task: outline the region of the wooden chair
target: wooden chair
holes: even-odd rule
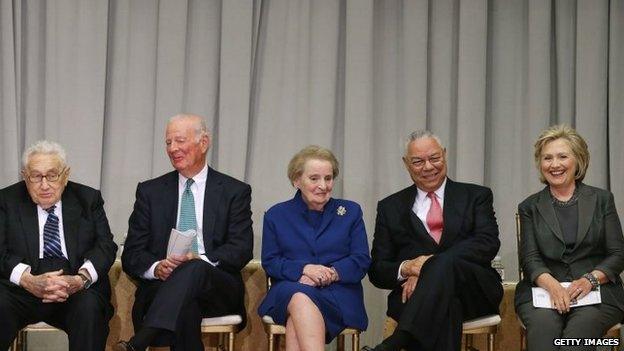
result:
[[[516,228],[516,239],[517,249],[518,267],[518,271],[519,281],[522,281],[524,277],[521,265],[521,256],[520,252],[521,242],[521,224],[520,217],[518,213],[515,214]],[[520,326],[520,350],[525,351],[527,346],[526,343],[526,327],[518,316],[518,322]],[[621,323],[617,323],[617,324],[611,327],[606,333],[604,337],[613,338],[620,338],[620,330],[622,326]],[[618,346],[612,346],[611,349],[613,351],[618,351]]]
[[[463,323],[462,333],[465,339],[465,350],[474,350],[473,343],[473,335],[486,334],[487,340],[487,351],[494,351],[495,343],[495,338],[501,319],[500,315],[496,314],[497,315],[491,315],[467,321]]]
[[[46,332],[58,331],[60,330],[52,326],[51,326],[44,322],[38,322],[40,323],[31,324],[19,331],[17,336],[12,345],[10,351],[26,351],[28,348],[28,344],[27,346],[28,338],[27,337],[29,332]]]
[[[240,325],[242,322],[242,317],[239,315],[227,315],[221,317],[203,318],[201,325],[201,332],[207,334],[218,334],[219,342],[219,348],[222,348],[225,344],[225,340],[227,337],[227,351],[234,351],[234,336],[240,329]]]
[[[495,345],[495,338],[501,319],[500,315],[496,314],[494,315],[490,315],[474,319],[464,322],[462,326],[462,335],[464,338],[464,350],[471,351],[476,350],[473,345],[473,335],[486,334],[487,340],[487,351],[494,351]],[[398,323],[393,319],[387,316],[385,323],[383,337],[385,338],[391,335],[396,328]]]
[[[279,335],[285,335],[285,326],[281,325],[275,323],[272,317],[266,315],[262,317],[264,328],[268,338],[268,351],[275,351],[276,344],[279,348]],[[352,351],[359,351],[359,338],[361,331],[353,328],[346,328],[337,336],[337,351],[344,351],[345,347],[345,337],[350,335],[351,341]],[[269,276],[267,276],[266,284],[268,292],[271,286],[271,280]]]
[[[279,346],[279,341],[278,337],[281,335],[285,335],[285,326],[276,324],[270,316],[263,316],[262,319],[265,331],[267,333],[269,346],[269,351],[275,351],[277,346]],[[359,340],[360,330],[352,328],[346,328],[341,332],[337,338],[337,351],[344,351],[345,347],[345,340],[346,336],[350,336],[351,338],[352,351],[359,351]]]

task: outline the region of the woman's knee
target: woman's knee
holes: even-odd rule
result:
[[[318,311],[318,308],[314,302],[309,296],[302,292],[297,292],[292,295],[287,310],[290,315],[295,314],[299,311],[303,311],[305,313],[314,313],[310,309]]]

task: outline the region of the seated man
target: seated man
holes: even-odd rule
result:
[[[141,183],[137,186],[135,206],[129,220],[129,229],[122,257],[123,270],[139,281],[132,313],[136,335],[127,342],[123,340],[116,345],[116,350],[135,350],[140,351],[153,344],[170,344],[174,350],[203,351],[200,328],[202,317],[238,314],[245,318],[244,297],[244,287],[240,271],[252,258],[253,238],[250,203],[251,199],[251,189],[249,185],[221,173],[207,166],[206,155],[210,145],[210,137],[203,119],[195,115],[178,115],[170,119],[166,129],[165,141],[167,153],[175,170],[157,178]],[[192,229],[198,233],[191,252],[185,256],[167,255],[168,240],[173,227],[183,231]]]
[[[447,178],[446,151],[441,144],[438,137],[427,131],[413,132],[408,139],[403,162],[415,184],[379,201],[372,251],[372,263],[369,273],[370,280],[376,287],[393,290],[388,297],[387,315],[398,321],[398,326],[393,334],[373,350],[398,350],[402,348],[410,350],[459,350],[461,343],[462,321],[490,314],[496,314],[503,294],[500,277],[489,264],[499,249],[498,228],[493,209],[493,196],[490,189],[477,185],[455,182]]]
[[[104,202],[99,191],[83,185],[68,181],[70,170],[66,163],[65,152],[59,144],[47,141],[39,141],[31,146],[24,152],[22,173],[24,180],[0,190],[0,349],[6,350],[19,332],[26,325],[42,321],[68,332],[69,350],[104,350],[109,330],[108,326],[113,310],[110,300],[111,293],[108,272],[115,259],[117,247],[114,242],[103,206]]]

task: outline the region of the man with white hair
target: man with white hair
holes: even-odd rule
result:
[[[0,190],[0,349],[6,350],[20,330],[28,324],[42,321],[68,332],[69,350],[104,350],[109,330],[108,322],[112,316],[113,309],[110,303],[111,293],[108,272],[115,258],[117,250],[103,206],[104,202],[99,191],[81,184],[68,181],[70,170],[66,163],[65,152],[59,144],[47,141],[40,141],[27,148],[23,155],[22,181]]]
[[[411,350],[426,351],[459,351],[461,344],[462,321],[496,313],[503,293],[500,277],[490,264],[500,246],[499,233],[493,207],[493,195],[490,189],[479,185],[456,182],[447,177],[447,154],[438,137],[427,130],[413,132],[408,138],[402,160],[414,184],[379,201],[372,250],[372,264],[369,271],[370,281],[379,288],[392,290],[388,297],[387,315],[397,321],[398,325],[394,333],[373,349],[367,347],[363,350],[386,351]]]
[[[237,314],[244,319],[246,315],[243,301],[244,287],[240,271],[252,257],[253,237],[250,203],[251,199],[251,187],[206,165],[206,155],[210,146],[210,137],[203,119],[197,115],[181,114],[171,118],[166,128],[165,139],[166,151],[175,170],[157,178],[140,183],[137,187],[134,209],[129,220],[129,228],[122,258],[123,270],[139,282],[133,308],[133,319],[136,335],[128,341],[118,342],[115,350],[145,350],[148,346],[170,344],[173,350],[203,351],[200,328],[201,318]],[[198,234],[190,252],[186,256],[167,255],[167,247],[172,227],[184,231],[192,229]]]

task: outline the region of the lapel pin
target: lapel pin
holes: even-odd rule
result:
[[[346,214],[346,210],[344,206],[339,206],[337,209],[337,214],[340,216],[342,216]]]

